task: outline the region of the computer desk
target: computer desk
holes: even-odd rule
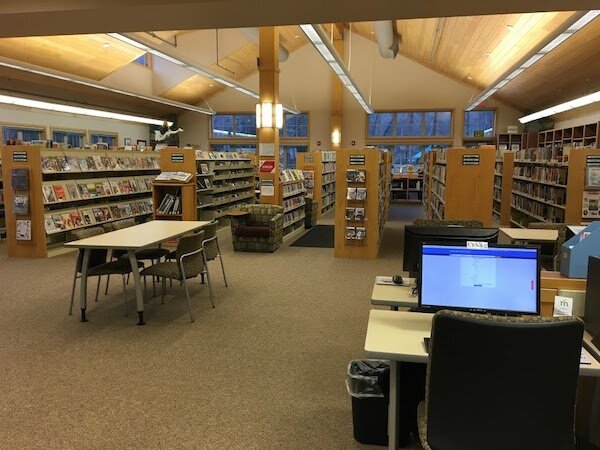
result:
[[[400,307],[409,307],[418,306],[418,295],[412,295],[413,287],[415,282],[415,278],[409,278],[409,286],[393,285],[380,285],[375,281],[372,292],[371,301],[371,305],[383,306],[388,307],[393,310],[397,310]]]
[[[388,411],[388,432],[389,440],[388,449],[398,449],[398,434],[396,428],[396,419],[398,412],[399,398],[398,385],[398,365],[402,362],[428,363],[428,355],[424,347],[424,338],[430,336],[433,314],[416,313],[403,311],[371,310],[368,325],[365,342],[365,355],[370,358],[390,360],[390,391]],[[580,375],[585,376],[600,377],[600,363],[585,348],[581,350],[593,364],[580,366]],[[596,397],[596,403],[600,398]]]
[[[547,242],[555,242],[558,238],[558,230],[540,229],[505,228],[499,228],[498,244],[510,244],[536,242],[534,243]]]

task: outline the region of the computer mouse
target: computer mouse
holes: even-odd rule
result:
[[[397,275],[396,275],[392,277],[393,284],[394,283],[399,285],[403,284],[403,280],[401,276]]]

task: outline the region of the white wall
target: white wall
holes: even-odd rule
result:
[[[102,79],[102,82],[114,87],[144,95],[154,95],[153,88],[153,71],[149,68],[132,62],[114,71]]]
[[[99,118],[88,117],[50,111],[37,110],[13,106],[3,106],[0,106],[0,124],[34,125],[42,127],[99,131],[114,133],[118,133],[119,145],[124,145],[124,138],[130,138],[134,145],[138,139],[149,142],[149,125],[131,123]]]
[[[205,114],[189,112],[179,115],[178,126],[184,130],[179,137],[180,146],[193,145],[198,145],[203,149],[209,150],[208,137],[209,116]]]
[[[553,117],[555,121],[554,129],[568,128],[576,126],[589,124],[600,121],[600,103],[596,103],[591,105],[573,110]]]

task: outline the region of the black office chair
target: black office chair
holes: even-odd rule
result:
[[[427,380],[426,401],[419,404],[419,436],[425,450],[529,450],[533,449],[556,450],[571,450],[575,449],[574,416],[583,331],[583,321],[572,317],[547,318],[543,317],[499,317],[440,310],[433,318]]]

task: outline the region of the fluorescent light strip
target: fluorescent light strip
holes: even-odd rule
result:
[[[0,103],[45,110],[97,117],[153,125],[163,126],[165,121],[158,119],[149,118],[138,116],[107,111],[68,105],[13,96],[7,95],[0,95]],[[170,128],[174,122],[167,122]]]
[[[108,33],[112,38],[116,39],[157,56],[212,80],[225,86],[230,88],[234,88],[239,92],[257,99],[260,98],[259,93],[255,92],[232,79],[228,78],[190,61],[186,61],[182,58],[178,56],[174,56],[161,51],[157,44],[151,41],[132,34]],[[294,114],[298,114],[301,112],[294,108],[283,105],[283,109],[288,112]]]
[[[0,66],[30,73],[73,83],[123,95],[178,108],[209,115],[213,115],[215,113],[206,109],[183,103],[166,99],[161,97],[148,96],[110,87],[106,85],[86,80],[82,78],[74,76],[69,76],[47,69],[38,68],[34,66],[19,62],[11,62],[7,59],[0,59]]]
[[[600,15],[600,10],[590,10],[581,17],[566,30],[557,36],[522,63],[517,65],[517,69],[511,70],[511,73],[502,77],[491,85],[491,87],[485,90],[474,100],[467,106],[466,111],[471,111],[505,85],[518,76],[526,69],[532,66],[549,53],[571,37],[576,32],[588,24]]]
[[[338,76],[343,84],[368,114],[372,114],[374,111],[370,104],[366,100],[360,91],[357,85],[353,80],[346,66],[331,43],[326,34],[322,29],[320,25],[305,24],[300,26],[307,37],[312,43],[317,50]]]
[[[597,102],[600,102],[600,91],[566,102],[520,118],[519,121],[524,124],[538,119],[550,116]]]

